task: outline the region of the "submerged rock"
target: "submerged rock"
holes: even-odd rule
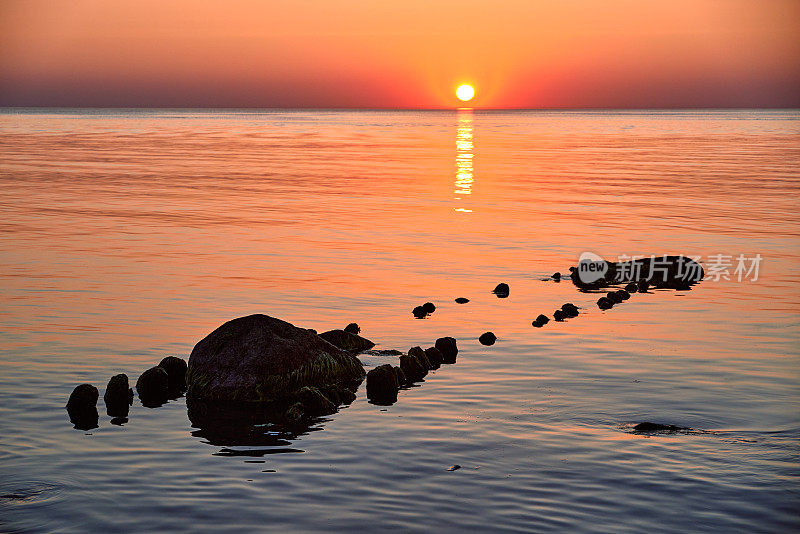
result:
[[[337,347],[343,350],[356,353],[365,351],[371,349],[375,344],[369,340],[358,335],[341,330],[336,329],[325,332],[319,334],[320,337]]]
[[[360,326],[356,323],[349,323],[344,329],[345,332],[356,335],[360,334],[361,330]]]
[[[187,364],[185,360],[174,356],[168,356],[161,360],[158,366],[164,369],[168,376],[169,386],[170,392],[183,392],[186,388],[186,378]]]
[[[162,405],[168,400],[170,392],[169,385],[169,378],[167,372],[161,367],[157,366],[149,369],[142,373],[137,380],[136,385],[136,389],[142,404],[146,407],[157,407]]]
[[[499,298],[504,298],[508,297],[510,293],[510,289],[507,283],[499,283],[492,292]]]
[[[410,383],[420,381],[427,375],[428,371],[420,362],[417,358],[409,355],[402,355],[400,358],[400,367],[406,379],[406,383]]]
[[[366,376],[367,396],[371,401],[381,404],[390,404],[397,401],[397,395],[400,384],[397,379],[397,374],[392,366],[388,364],[384,364],[374,368],[368,372]]]
[[[649,422],[642,422],[633,427],[633,432],[644,433],[651,433],[662,432],[666,433],[683,432],[691,430],[687,427],[682,427]]]
[[[444,337],[436,339],[435,346],[442,353],[443,359],[443,363],[448,364],[453,364],[456,362],[458,351],[456,339],[451,337]]]
[[[84,383],[75,387],[69,397],[66,407],[69,410],[77,410],[95,407],[99,396],[98,388],[88,383]]]
[[[432,313],[436,310],[436,306],[432,303],[430,302],[426,302],[426,303],[422,305],[423,310],[428,314]]]
[[[555,321],[562,322],[567,316],[565,312],[563,310],[559,309],[554,312],[553,317]]]
[[[486,332],[481,335],[478,339],[482,345],[489,346],[493,345],[496,341],[497,337],[491,332]]]
[[[468,298],[462,297],[460,297],[455,299],[455,302],[461,304],[468,303],[470,300]]]
[[[129,380],[126,374],[117,374],[110,379],[107,385],[103,398],[106,405],[107,414],[112,417],[127,417],[131,403],[132,405],[133,393],[129,385]]]
[[[438,369],[444,361],[444,357],[440,350],[435,347],[431,347],[424,350],[425,354],[433,369]]]
[[[427,315],[427,313],[423,307],[424,306],[416,306],[412,311],[413,316],[418,319],[424,319]]]
[[[187,375],[188,395],[203,399],[230,402],[267,402],[296,397],[298,391],[305,386],[323,387],[362,380],[365,374],[363,367],[354,355],[335,346],[320,336],[276,318],[258,314],[232,320],[219,327],[196,345],[189,358]]]

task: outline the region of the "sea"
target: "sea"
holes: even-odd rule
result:
[[[0,109],[0,532],[353,532],[787,532],[800,529],[800,110],[331,110],[29,109]],[[362,383],[354,401],[295,435],[280,434],[270,423],[210,434],[192,425],[183,396],[151,409],[135,398],[125,422],[107,417],[101,396],[111,375],[125,372],[132,381],[167,355],[187,359],[195,344],[227,320],[259,312],[320,332],[356,322],[379,350],[428,347],[445,335],[458,339],[459,357],[401,391],[394,405],[372,404]],[[705,279],[688,290],[651,289],[605,311],[595,305],[602,293],[578,290],[567,275],[585,252],[611,261],[684,254],[704,265]],[[74,386],[90,382],[100,390],[98,427],[75,428],[64,407]],[[571,301],[581,315],[537,328],[531,321]],[[632,426],[645,421],[684,427],[680,432],[637,433]],[[399,358],[376,352],[359,356],[367,369]],[[413,307],[432,301],[437,310],[422,320],[412,316]],[[501,281],[511,287],[507,299],[491,293]],[[477,342],[489,330],[498,338],[490,347]]]

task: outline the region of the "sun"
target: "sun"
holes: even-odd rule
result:
[[[457,88],[456,92],[456,96],[462,101],[467,101],[471,100],[474,96],[475,92],[473,87],[467,84],[463,84]]]

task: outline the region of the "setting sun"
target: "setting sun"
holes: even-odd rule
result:
[[[474,96],[475,92],[472,86],[465,84],[458,87],[456,91],[456,96],[462,101],[467,101],[471,100]]]

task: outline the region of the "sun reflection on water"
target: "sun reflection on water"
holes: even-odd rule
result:
[[[473,120],[472,109],[458,109],[458,125],[456,141],[456,169],[455,188],[454,192],[456,200],[461,200],[461,195],[470,195],[472,185],[474,180],[473,161]],[[460,207],[454,211],[470,212],[473,210]]]

